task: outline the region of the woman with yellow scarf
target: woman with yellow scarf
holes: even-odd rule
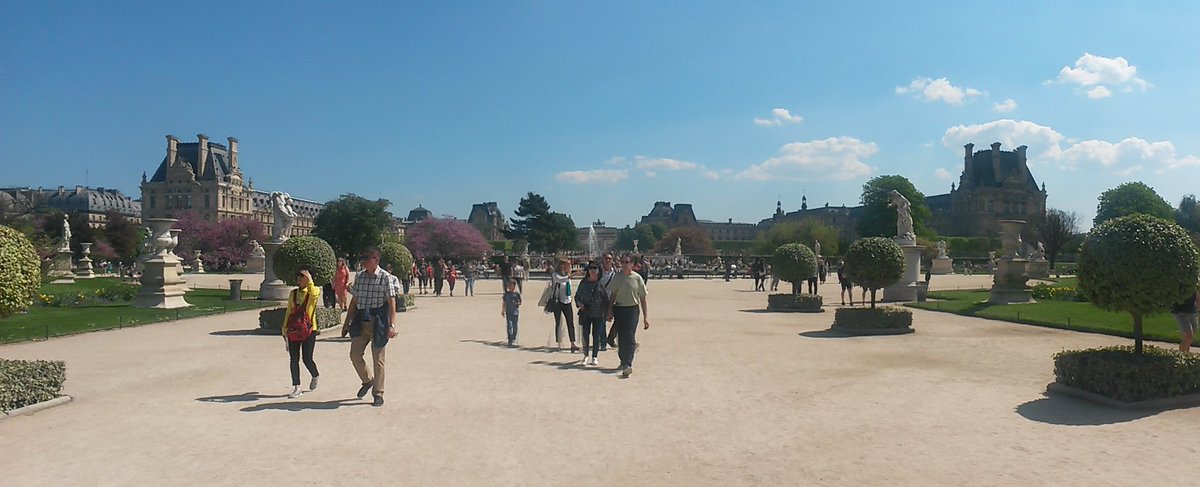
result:
[[[309,390],[317,389],[319,374],[317,367],[312,358],[315,344],[317,327],[315,312],[319,302],[321,302],[321,290],[313,282],[311,272],[306,268],[300,268],[297,277],[297,288],[291,291],[287,303],[287,308],[282,330],[290,357],[290,367],[293,389],[288,397],[293,399],[301,395],[299,362],[302,354],[304,363],[312,377]]]

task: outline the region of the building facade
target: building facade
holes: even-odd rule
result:
[[[496,202],[486,202],[473,205],[467,220],[469,224],[478,229],[485,239],[489,241],[498,241],[506,239],[505,233],[508,229],[507,221],[500,211]]]
[[[21,188],[0,188],[0,211],[8,213],[23,213],[39,207],[52,207],[69,214],[85,214],[88,225],[93,228],[103,228],[107,222],[109,213],[119,214],[139,225],[142,217],[141,204],[118,190],[103,187],[91,188],[77,185],[71,190],[61,186],[56,190]]]
[[[1000,231],[999,221],[1009,219],[1024,220],[1031,223],[1040,222],[1045,216],[1047,195],[1044,184],[1040,188],[1029,169],[1027,162],[1027,147],[1023,145],[1012,151],[1002,151],[1000,142],[991,143],[990,149],[973,152],[974,144],[965,144],[963,171],[957,186],[952,185],[950,193],[926,197],[926,203],[932,215],[926,225],[941,235],[960,236],[996,236]]]
[[[203,134],[197,134],[197,142],[183,142],[171,135],[167,135],[166,155],[151,178],[143,174],[141,186],[141,209],[143,218],[176,218],[182,212],[195,212],[205,220],[217,222],[232,218],[243,217],[255,219],[270,228],[274,218],[270,203],[270,192],[253,189],[253,179],[245,179],[238,160],[238,139],[231,137],[227,138],[228,145],[212,142]],[[293,197],[293,208],[298,214],[289,236],[307,235],[311,233],[314,220],[324,205],[315,202]]]

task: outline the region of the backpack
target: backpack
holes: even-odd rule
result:
[[[307,314],[307,304],[310,296],[306,292],[304,302],[297,308],[293,306],[293,312],[288,318],[286,326],[286,335],[289,342],[304,342],[312,333],[312,324]]]

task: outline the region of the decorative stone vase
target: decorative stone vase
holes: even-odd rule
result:
[[[182,282],[177,272],[179,261],[169,250],[173,249],[175,240],[171,238],[171,226],[178,220],[172,219],[146,219],[145,222],[150,225],[154,252],[144,262],[144,268],[141,280],[141,286],[131,305],[137,308],[173,309],[192,306],[183,299]]]
[[[195,253],[192,265],[192,273],[203,273],[205,272],[201,258],[202,250],[195,250]]]
[[[80,242],[81,248],[82,258],[79,259],[76,274],[76,278],[83,279],[90,279],[95,277],[92,261],[90,258],[90,248],[93,244],[89,242]]]
[[[993,304],[1006,304],[1029,303],[1034,302],[1031,291],[1026,288],[1028,259],[1020,257],[1019,250],[1021,244],[1020,233],[1026,222],[1021,220],[1001,220],[1003,255],[997,262],[992,287],[990,291],[988,303]]]

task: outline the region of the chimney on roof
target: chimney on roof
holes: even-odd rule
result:
[[[195,176],[198,181],[205,173],[208,155],[208,137],[204,134],[196,134],[199,142],[198,157]]]
[[[995,142],[990,145],[992,150],[991,155],[993,169],[994,179],[998,184],[1004,179],[1001,170],[1001,161],[1000,152],[1001,142]]]
[[[962,181],[960,181],[960,186],[965,185],[973,181],[973,153],[974,143],[968,143],[964,145],[964,170],[963,174],[964,176]]]
[[[167,165],[168,167],[173,165],[177,156],[177,146],[178,140],[171,134],[166,135],[167,143]]]
[[[237,147],[238,139],[234,137],[228,137],[227,140],[229,144],[229,156],[231,169],[234,173],[238,171],[238,151]]]
[[[1018,163],[1018,171],[1017,178],[1024,178],[1027,172],[1027,146],[1022,145],[1016,148],[1016,151]]]
[[[84,193],[84,187],[79,185],[76,185],[74,191],[75,195],[79,195]]]

